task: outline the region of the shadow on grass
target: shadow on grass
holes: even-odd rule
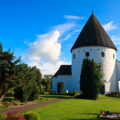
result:
[[[49,98],[55,98],[64,99],[68,99],[69,97],[70,96],[62,95],[40,95],[40,97]]]
[[[76,118],[78,119],[74,118],[76,119],[67,119],[70,120],[105,120],[105,119],[93,118],[88,118],[86,119],[82,118],[84,119],[80,118],[82,119]]]
[[[87,119],[83,118],[73,118],[71,119],[67,119],[70,120],[105,120],[107,119],[94,118],[85,118]],[[90,115],[97,115],[98,117],[98,113],[81,113],[79,114]]]

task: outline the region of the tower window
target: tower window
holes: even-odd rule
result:
[[[115,54],[113,54],[113,59],[115,59]]]
[[[89,52],[86,52],[86,57],[90,56],[89,55]]]
[[[73,54],[73,59],[75,59],[75,54]]]
[[[103,52],[101,52],[101,56],[104,57],[105,57],[105,53]]]

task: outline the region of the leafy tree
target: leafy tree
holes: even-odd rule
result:
[[[63,82],[58,82],[57,85],[57,89],[58,93],[62,93],[63,92],[64,84]]]
[[[44,80],[45,78],[47,82],[46,85],[46,92],[47,90],[52,88],[52,75],[44,75]]]
[[[30,67],[26,64],[19,64],[18,66],[17,64],[16,71],[16,77],[17,85],[15,89],[14,90],[15,94],[15,98],[20,100],[21,101],[26,102],[24,101],[33,100],[36,98],[37,98],[38,94],[38,88],[39,90],[38,85],[38,73],[36,69],[38,68],[34,67]]]
[[[19,58],[15,60],[14,52],[13,54],[12,52],[11,54],[10,49],[7,51],[3,51],[2,46],[2,44],[0,44],[0,99],[2,99],[2,98],[7,91],[14,87],[15,83],[15,69],[16,65],[20,62],[20,58]]]
[[[40,69],[39,69],[35,66],[31,69],[33,69],[36,75],[36,79],[37,87],[40,88],[41,88],[42,75],[40,71]]]
[[[100,90],[103,85],[102,78],[103,77],[102,68],[101,64],[99,64],[92,60],[86,59],[84,59],[81,72],[80,81],[80,90],[83,92],[82,95],[83,96],[86,98],[91,99],[95,99],[97,98],[99,93],[100,93]]]

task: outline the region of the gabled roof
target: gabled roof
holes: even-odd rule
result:
[[[71,69],[71,65],[61,65],[57,72],[55,73],[53,77],[56,77],[58,75],[72,75]]]
[[[100,46],[109,47],[114,49],[117,50],[117,49],[110,38],[105,31],[97,19],[93,13],[92,14],[83,28],[81,32],[73,46],[71,50],[72,53],[72,50],[80,47],[91,46]]]

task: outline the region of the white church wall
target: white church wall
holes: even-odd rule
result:
[[[115,67],[116,55],[116,51],[113,49],[105,47],[95,46],[97,47],[93,46],[89,46],[91,47],[85,47],[77,48],[72,51],[72,76],[73,88],[74,88],[78,91],[80,91],[80,84],[79,86],[80,78],[81,71],[83,60],[88,57],[86,57],[85,53],[88,52],[89,52],[89,57],[87,58],[91,59],[95,60],[97,62],[101,63],[103,67],[103,73],[104,75],[103,80],[105,80],[106,81],[105,86],[105,90],[107,94],[107,92],[116,91],[116,71]],[[105,56],[103,57],[101,56],[101,52],[104,52],[105,54]],[[115,57],[114,59],[113,57],[113,53]]]
[[[64,82],[64,87],[63,91],[65,92],[67,90],[71,92],[72,90],[72,76],[70,75],[58,75],[57,77],[53,77],[52,87],[52,91],[57,91],[57,83],[60,82]]]
[[[117,81],[120,81],[120,62],[118,61],[116,61],[116,69]],[[120,93],[120,82],[117,82],[117,91],[119,91]]]

